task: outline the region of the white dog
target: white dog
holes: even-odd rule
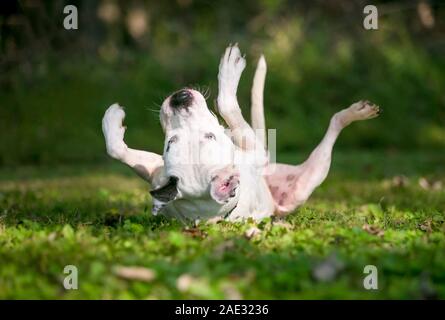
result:
[[[251,217],[256,220],[273,215],[283,215],[291,212],[306,201],[316,187],[323,182],[329,171],[333,146],[341,130],[354,121],[375,118],[379,113],[379,108],[366,101],[360,101],[332,116],[326,135],[305,162],[299,165],[291,165],[270,163],[265,145],[266,140],[263,107],[263,93],[266,70],[266,63],[263,56],[259,60],[253,82],[251,114],[252,127],[244,120],[237,99],[236,93],[241,74],[247,63],[236,44],[227,48],[220,62],[218,78],[219,89],[217,101],[218,112],[227,124],[228,130],[220,125],[217,118],[208,108],[205,100],[200,92],[187,88],[177,91],[164,101],[161,108],[160,119],[165,136],[165,145],[163,155],[129,148],[123,141],[125,129],[122,125],[125,114],[122,108],[117,104],[110,106],[103,117],[102,125],[108,154],[131,167],[152,186],[153,214],[161,213],[170,217],[175,217],[183,221],[209,218],[220,216],[233,220]]]

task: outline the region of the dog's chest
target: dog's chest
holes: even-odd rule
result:
[[[245,219],[251,217],[254,219],[261,219],[272,215],[274,211],[274,204],[265,180],[258,168],[254,166],[246,164],[247,165],[239,165],[241,173],[239,191],[237,197],[222,207],[210,198],[185,198],[173,200],[165,206],[161,212],[165,216],[178,219],[182,221],[202,219],[204,220],[219,216],[225,217],[229,220]]]
[[[256,220],[271,216],[274,212],[274,204],[269,189],[260,169],[246,165],[245,167],[241,167],[241,175],[240,192],[238,204],[230,214],[228,217],[229,220],[245,219],[250,217]]]

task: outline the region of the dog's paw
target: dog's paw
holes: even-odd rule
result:
[[[118,159],[122,158],[123,155],[127,148],[127,147],[123,140],[125,132],[125,128],[122,124],[125,117],[125,113],[122,107],[117,104],[113,104],[106,111],[102,121],[102,127],[103,133],[105,137],[107,150],[108,154],[112,157]]]
[[[221,59],[219,67],[218,81],[219,83],[219,94],[218,98],[219,102],[225,102],[219,100],[232,99],[236,99],[236,94],[239,81],[242,73],[246,65],[246,60],[241,54],[240,50],[237,44],[227,47],[224,54]]]
[[[380,107],[366,100],[362,100],[353,104],[348,108],[344,110],[339,113],[337,118],[344,127],[354,121],[357,121],[371,119],[377,117],[381,112]]]
[[[351,110],[351,115],[353,115],[356,121],[357,120],[364,120],[371,119],[377,117],[380,113],[381,112],[380,107],[366,100],[362,100],[356,103],[355,103],[349,107],[350,112]]]

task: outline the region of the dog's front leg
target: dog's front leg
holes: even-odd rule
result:
[[[237,89],[241,74],[246,66],[246,61],[241,55],[240,51],[237,44],[233,46],[229,46],[226,50],[221,60],[219,67],[218,82],[219,88],[217,101],[218,111],[230,128],[234,142],[239,147],[246,150],[251,150],[255,148],[256,142],[255,134],[253,130],[243,117],[237,99]]]
[[[113,104],[106,111],[102,121],[102,128],[106,144],[107,152],[111,157],[121,161],[129,166],[141,177],[152,184],[154,178],[163,166],[163,157],[155,153],[132,149],[127,146],[124,141],[125,128],[122,124],[125,114],[122,108],[117,104]]]

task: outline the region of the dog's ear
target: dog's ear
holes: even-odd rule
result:
[[[168,180],[167,184],[160,188],[150,191],[151,196],[158,201],[163,203],[167,203],[175,199],[178,194],[177,185],[177,181],[179,180],[175,177],[170,177],[169,182]]]
[[[212,198],[216,201],[221,204],[225,204],[232,198],[236,196],[236,190],[239,186],[240,176],[239,172],[234,166],[229,166],[225,168],[216,172],[212,177],[210,185],[210,194]]]

